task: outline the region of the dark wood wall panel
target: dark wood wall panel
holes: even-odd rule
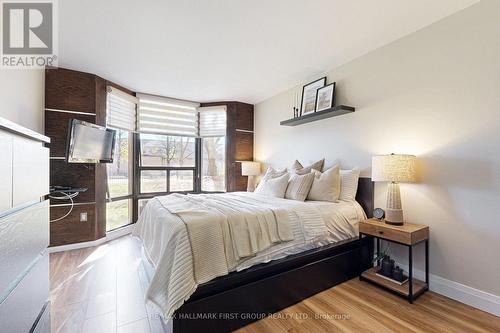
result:
[[[96,221],[95,236],[95,240],[106,236],[106,217],[107,183],[107,179],[106,164],[98,164],[95,168],[95,214]]]
[[[254,134],[246,132],[236,132],[234,136],[235,144],[235,161],[253,161],[253,154]]]
[[[87,241],[91,241],[95,239],[95,208],[93,204],[89,204],[87,205],[75,205],[70,215],[63,220],[51,223],[50,228],[51,233],[50,236],[50,246],[56,246]],[[60,207],[51,207],[50,214],[51,220],[59,218],[65,215],[69,211],[69,206],[64,206]],[[80,222],[80,213],[82,213],[86,211],[88,222]]]
[[[95,116],[91,115],[84,115],[80,114],[46,111],[45,114],[45,135],[51,138],[51,141],[49,145],[51,157],[65,157],[69,125],[69,121],[72,119],[76,119],[92,123],[95,121]]]
[[[107,81],[101,78],[96,76],[95,79],[95,110],[96,115],[95,124],[102,126],[106,126],[106,112],[107,90]]]
[[[50,186],[64,186],[83,187],[88,188],[88,190],[79,194],[74,200],[76,203],[87,203],[95,201],[95,165],[83,164],[69,164],[62,160],[56,160],[52,159],[50,162]],[[51,204],[55,204],[68,203],[58,200],[56,201],[52,201]]]
[[[226,134],[227,138],[226,153],[226,173],[227,191],[230,192],[236,191],[236,179],[237,175],[236,164],[236,152],[235,135],[236,123],[237,107],[236,103],[227,103],[227,125]]]
[[[80,112],[95,113],[95,75],[76,71],[59,68],[60,69],[47,69],[45,72],[46,76],[45,80],[46,84],[45,93],[45,107],[55,109],[74,111]]]
[[[227,104],[227,131],[229,136],[233,135],[235,130],[236,130],[236,122],[238,110],[238,105],[234,102],[232,102]]]
[[[236,162],[235,165],[235,180],[234,191],[246,191],[247,189],[247,185],[248,177],[246,176],[242,176],[241,173],[241,166],[242,168],[241,162]]]
[[[238,103],[238,111],[236,114],[236,121],[235,128],[239,130],[255,131],[254,130],[254,106],[249,104],[242,103]]]
[[[241,175],[241,163],[236,161],[253,161],[253,151],[254,137],[253,133],[245,132],[241,132],[241,130],[250,131],[254,131],[254,106],[246,103],[235,102],[231,113],[228,114],[231,130],[230,137],[233,154],[230,159],[232,166],[231,173],[228,173],[228,191],[246,191],[247,185],[248,177]]]

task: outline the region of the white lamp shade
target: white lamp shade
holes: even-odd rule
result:
[[[389,155],[372,156],[372,180],[379,182],[416,182],[416,158],[414,155],[394,154]]]
[[[242,175],[245,176],[255,176],[260,175],[260,163],[258,162],[242,162]]]

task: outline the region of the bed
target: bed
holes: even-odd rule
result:
[[[158,197],[149,201],[133,232],[143,243],[143,261],[149,282],[146,298],[165,319],[167,330],[175,332],[214,331],[231,331],[268,315],[323,290],[356,276],[360,267],[368,267],[371,263],[358,261],[359,256],[357,223],[365,218],[373,209],[373,184],[369,178],[360,178],[356,201],[332,203],[318,202],[298,202],[291,200],[264,197],[253,193],[236,193],[189,196],[172,196]],[[238,234],[238,217],[251,215],[255,220],[251,225],[259,225],[259,241],[252,240],[249,234]],[[214,231],[213,226],[221,215],[228,220],[228,231],[218,234],[220,228]],[[373,243],[365,241],[360,250],[370,253],[362,257],[368,259],[373,251]],[[225,240],[239,237],[239,246]],[[204,244],[198,250],[196,244]],[[215,210],[217,214],[208,214]]]

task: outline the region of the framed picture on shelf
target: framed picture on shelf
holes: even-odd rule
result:
[[[317,89],[316,99],[315,104],[316,106],[315,111],[320,111],[331,108],[335,105],[334,100],[335,88],[336,84],[335,82],[330,84],[323,87]]]
[[[300,115],[305,115],[310,113],[314,113],[316,109],[316,95],[319,88],[325,86],[326,82],[326,77],[323,77],[315,81],[309,83],[303,86],[301,106],[301,110]]]

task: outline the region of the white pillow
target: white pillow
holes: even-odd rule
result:
[[[309,173],[304,175],[299,175],[297,174],[293,175],[288,184],[285,195],[285,198],[294,200],[303,201],[305,200],[311,188],[314,178],[314,173]]]
[[[266,179],[270,179],[275,178],[282,176],[287,173],[287,169],[274,169],[273,167],[269,167],[266,171],[265,175],[264,175],[262,180]]]
[[[324,158],[322,159],[317,161],[306,167],[303,167],[301,163],[297,160],[295,160],[291,167],[291,172],[301,175],[307,174],[311,172],[313,168],[314,169],[317,170],[321,172],[323,171],[323,168],[325,159]]]
[[[339,199],[341,200],[354,201],[357,193],[358,182],[360,174],[360,170],[356,169],[350,170],[340,170],[340,195]]]
[[[308,200],[323,201],[335,202],[339,199],[340,187],[340,167],[337,165],[330,168],[323,173],[317,170],[313,170],[314,175],[314,179],[312,184],[311,189],[307,197]]]
[[[257,187],[255,193],[281,198],[284,198],[288,183],[289,178],[289,174],[285,172],[285,174],[279,177],[271,178],[266,179],[265,177],[261,181]]]

